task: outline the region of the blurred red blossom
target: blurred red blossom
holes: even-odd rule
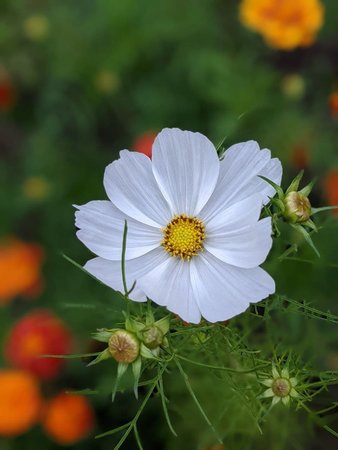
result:
[[[133,144],[132,148],[136,151],[144,154],[150,158],[152,157],[152,146],[157,135],[156,133],[149,131],[148,131],[137,138]]]
[[[47,310],[39,310],[31,313],[22,318],[12,329],[5,345],[5,355],[8,361],[15,367],[25,369],[43,379],[49,379],[58,375],[64,364],[64,359],[45,358],[39,356],[46,354],[67,354],[71,351],[72,345],[72,336],[62,321],[51,312]]]
[[[0,111],[7,111],[11,109],[15,102],[15,98],[16,96],[14,87],[11,81],[10,77],[6,71],[0,67]]]
[[[310,155],[308,150],[306,146],[300,145],[296,145],[292,150],[291,158],[291,162],[294,168],[298,170],[304,169],[309,166],[310,162]]]

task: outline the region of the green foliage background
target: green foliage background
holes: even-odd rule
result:
[[[216,143],[226,136],[226,146],[253,138],[281,159],[284,166],[284,187],[297,172],[292,157],[295,147],[305,147],[310,160],[305,177],[309,181],[314,175],[319,179],[311,199],[315,206],[324,205],[323,180],[328,170],[338,167],[337,122],[330,114],[327,98],[338,82],[338,3],[334,0],[325,0],[326,19],[316,44],[311,48],[282,53],[266,47],[261,37],[245,29],[238,20],[238,2],[233,0],[140,0],[72,0],[44,1],[2,0],[0,7],[0,64],[9,72],[17,93],[16,104],[10,111],[2,114],[0,128],[0,236],[15,235],[25,240],[39,242],[46,250],[47,258],[43,270],[46,284],[44,292],[34,304],[18,301],[0,311],[0,338],[4,340],[13,323],[28,311],[40,306],[52,308],[67,322],[77,337],[77,352],[85,352],[91,348],[90,333],[99,327],[109,327],[122,308],[122,299],[108,288],[99,285],[61,257],[62,252],[83,264],[91,255],[76,238],[72,205],[106,197],[102,184],[103,168],[116,157],[120,149],[131,148],[136,137],[145,131],[171,127],[200,131]],[[228,379],[187,365],[192,383],[210,416],[215,418],[223,407],[222,425],[226,431],[225,449],[237,450],[333,449],[335,440],[302,413],[276,407],[270,414],[260,435],[251,412],[242,408],[237,392]],[[325,212],[316,223],[323,227],[314,240],[321,254],[319,261],[297,236],[291,236],[286,226],[270,257],[266,267],[276,280],[278,292],[293,299],[309,301],[318,309],[337,311],[338,259],[337,220]],[[280,352],[293,351],[319,370],[338,370],[337,332],[334,325],[299,313],[271,306],[270,317],[263,320],[248,314],[233,321],[233,329],[243,334],[250,345],[272,358],[272,349],[277,346]],[[174,370],[165,376],[171,412],[179,437],[173,437],[160,413],[160,401],[156,396],[151,399],[139,426],[145,449],[205,449],[214,439],[187,394],[182,381]],[[83,361],[70,361],[61,377],[45,391],[52,392],[61,387],[97,389],[100,393],[90,398],[97,412],[96,432],[100,433],[129,420],[138,407],[129,388],[112,406],[109,393],[115,374],[115,365],[109,362],[87,369]],[[58,449],[38,427],[21,437],[0,442],[0,450],[44,448]],[[29,199],[23,194],[22,184],[31,176],[41,176],[49,182],[49,196],[40,200]],[[45,15],[49,24],[48,34],[41,40],[30,39],[24,28],[25,19],[34,14]],[[94,441],[92,437],[76,445],[73,449],[112,449],[115,437]],[[292,97],[285,89],[285,76],[298,74],[304,83],[304,92]],[[278,260],[290,241],[299,243],[298,257],[309,261]],[[97,76],[107,70],[114,81],[110,93],[97,89]],[[317,400],[321,406],[334,392],[328,391]],[[126,448],[137,448],[131,438]],[[226,348],[215,349],[221,357]]]

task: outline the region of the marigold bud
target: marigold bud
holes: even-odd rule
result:
[[[139,355],[140,351],[140,343],[137,338],[134,334],[128,331],[124,330],[116,330],[110,337],[108,342],[109,350],[112,356],[117,362],[129,364],[135,361]]]
[[[297,223],[306,222],[310,218],[311,212],[311,205],[309,199],[300,192],[293,191],[285,196],[284,203],[285,207],[284,216],[289,222],[293,223]]]
[[[161,330],[156,326],[152,326],[144,331],[143,334],[143,340],[145,345],[150,349],[155,349],[159,347],[162,344],[164,335],[163,334]]]

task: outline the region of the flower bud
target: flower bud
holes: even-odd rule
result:
[[[112,356],[117,362],[122,363],[128,364],[134,362],[138,358],[140,351],[140,343],[134,334],[125,330],[118,330],[113,333],[109,339],[108,343],[109,351]]]
[[[285,378],[276,378],[273,382],[271,388],[275,396],[283,398],[283,397],[287,397],[290,393],[292,388],[291,384],[289,380]]]
[[[284,199],[284,203],[285,207],[284,216],[288,222],[294,223],[298,223],[305,222],[310,218],[311,212],[311,205],[309,199],[304,195],[300,192],[293,191],[288,193]]]
[[[144,331],[143,334],[143,340],[145,345],[150,349],[155,349],[161,345],[163,341],[164,336],[161,330],[156,326],[152,326]]]

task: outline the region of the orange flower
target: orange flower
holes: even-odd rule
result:
[[[157,135],[153,132],[146,132],[138,137],[135,141],[133,145],[134,150],[136,150],[136,151],[144,154],[150,158],[152,157],[152,146],[155,139]]]
[[[309,46],[315,41],[316,34],[323,24],[324,12],[324,8],[322,4],[319,0],[243,0],[240,7],[240,17],[243,24],[248,27],[262,34],[269,46],[285,50],[291,50],[300,46]]]
[[[324,183],[324,187],[325,195],[327,199],[329,205],[333,206],[338,205],[338,170],[331,170],[333,171],[328,172],[325,178]],[[335,209],[331,211],[336,215],[338,214],[338,209]]]
[[[7,342],[5,345],[5,354],[9,362],[14,366],[19,368],[28,370],[40,378],[48,379],[57,376],[64,364],[64,359],[43,358],[38,356],[45,354],[68,354],[71,350],[71,337],[70,333],[61,320],[57,318],[54,314],[46,310],[40,310],[27,315],[18,322],[11,331]]]
[[[6,111],[8,110],[14,105],[15,101],[15,91],[8,74],[7,73],[7,72],[0,67],[0,111]]]
[[[338,91],[335,91],[331,93],[329,97],[329,105],[331,116],[336,119],[338,119]]]
[[[6,304],[16,297],[20,295],[31,297],[38,295],[41,291],[42,285],[40,270],[43,258],[43,253],[41,247],[36,244],[30,244],[14,239],[8,239],[0,242],[0,304]]]
[[[59,393],[57,396],[50,400],[46,407],[43,421],[43,425],[47,433],[58,443],[62,445],[71,445],[85,437],[90,433],[94,425],[94,412],[86,397],[79,395],[75,395],[63,393]]]
[[[15,436],[24,433],[34,425],[38,420],[40,416],[42,405],[42,399],[39,391],[39,387],[34,377],[30,374],[23,371],[7,369],[0,370],[0,435],[5,436]]]

